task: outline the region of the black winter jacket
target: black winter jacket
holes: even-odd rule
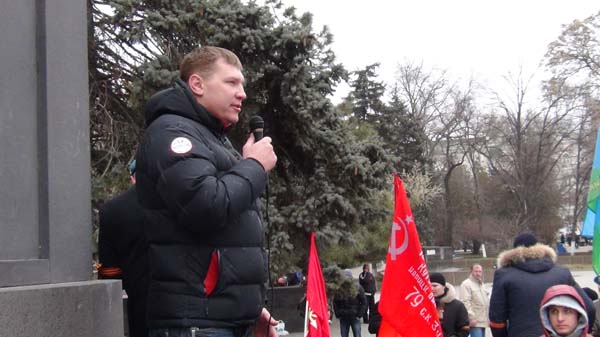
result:
[[[365,292],[370,294],[370,295],[374,296],[377,290],[376,281],[372,273],[362,271],[359,275],[359,282],[360,284],[363,288]]]
[[[595,311],[592,303],[576,283],[567,267],[556,265],[556,254],[552,248],[541,243],[530,247],[521,246],[501,253],[498,258],[498,268],[495,272],[489,310],[490,326],[494,337],[539,337],[544,333],[539,318],[539,306],[545,292],[549,287],[560,284],[573,285],[584,299],[589,317],[595,317]]]
[[[337,318],[342,319],[362,318],[367,311],[367,301],[364,290],[361,286],[357,285],[358,289],[358,294],[354,297],[346,298],[342,298],[338,297],[334,298],[334,311]]]
[[[99,234],[98,249],[100,266],[98,277],[102,279],[112,278],[121,279],[128,296],[127,305],[127,314],[130,337],[146,337],[148,333],[146,323],[146,302],[148,283],[148,267],[146,254],[147,250],[143,226],[143,213],[137,199],[136,189],[134,185],[125,192],[110,200],[101,207],[99,213]]]
[[[378,333],[381,323],[381,315],[378,310],[379,302],[379,300],[376,304],[375,302],[374,308],[370,313],[369,319],[368,328],[369,333],[378,335]]]
[[[442,296],[435,298],[436,306],[441,323],[444,337],[467,337],[469,334],[469,319],[467,310],[463,303],[456,298],[456,292],[452,284],[446,283],[445,292]]]
[[[138,197],[144,209],[146,221],[145,230],[149,245],[150,280],[148,302],[149,327],[237,327],[253,324],[262,310],[266,275],[266,261],[263,246],[263,231],[257,200],[266,187],[267,175],[261,164],[252,159],[242,159],[226,137],[221,123],[201,106],[183,81],[178,80],[173,87],[155,94],[149,101],[145,109],[148,126],[138,151],[136,172]]]

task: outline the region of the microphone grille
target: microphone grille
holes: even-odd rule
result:
[[[264,123],[263,118],[257,115],[255,115],[251,117],[249,121],[249,126],[250,130],[263,129],[264,127]]]

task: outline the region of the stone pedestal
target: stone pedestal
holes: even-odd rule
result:
[[[0,181],[0,315],[0,336],[82,336],[123,337],[123,316],[120,281],[92,281],[91,234],[91,210],[87,36],[87,2],[78,0],[0,0],[0,40],[2,44],[0,51]]]
[[[82,336],[91,337],[114,336],[124,336],[122,294],[120,281],[106,281],[89,281],[0,288],[0,336],[23,337],[32,337]]]

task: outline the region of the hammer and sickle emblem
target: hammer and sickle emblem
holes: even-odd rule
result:
[[[390,240],[390,246],[388,252],[390,253],[392,261],[395,261],[397,256],[403,253],[407,249],[408,245],[408,234],[407,225],[412,222],[412,218],[408,215],[404,220],[400,218],[398,223],[394,221],[392,228],[392,232]],[[396,237],[396,232],[402,230],[403,230],[403,240],[400,246],[398,248]]]
[[[309,312],[308,316],[309,324],[315,328],[316,329],[318,328],[317,323],[317,315],[309,306]]]

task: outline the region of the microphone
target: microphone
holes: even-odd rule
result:
[[[257,115],[250,117],[249,124],[250,132],[252,132],[254,136],[255,140],[255,142],[257,142],[263,138],[264,123],[263,118]]]

